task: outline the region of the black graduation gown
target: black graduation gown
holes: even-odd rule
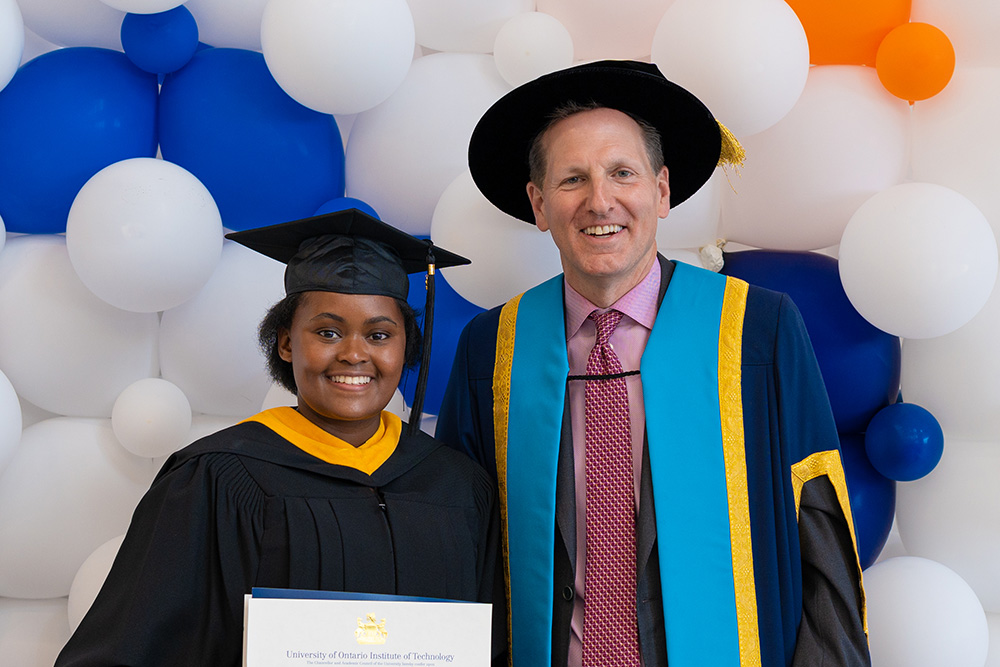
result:
[[[202,439],[170,457],[139,504],[123,544],[99,596],[56,661],[56,667],[190,665],[230,666],[242,663],[243,598],[254,586],[382,593],[490,602],[499,535],[493,482],[478,465],[422,433],[401,437],[395,452],[372,476],[351,468],[329,464],[302,451],[260,423],[245,422]]]

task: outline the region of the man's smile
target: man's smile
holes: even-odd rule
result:
[[[609,225],[597,225],[588,227],[582,230],[584,234],[601,237],[613,235],[624,229],[624,227],[616,224]]]

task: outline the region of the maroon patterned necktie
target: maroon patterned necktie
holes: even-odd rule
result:
[[[586,492],[586,541],[585,600],[582,663],[584,667],[640,666],[636,608],[636,555],[633,466],[628,398],[624,376],[598,379],[588,377],[585,388]],[[623,373],[623,369],[609,342],[612,333],[624,316],[620,311],[610,310],[603,313],[593,312],[589,317],[596,323],[597,339],[587,363],[586,376],[615,376]]]

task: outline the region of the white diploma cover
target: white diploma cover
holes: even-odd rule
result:
[[[245,599],[244,667],[303,667],[313,665],[364,667],[444,667],[450,665],[489,667],[491,656],[491,604],[448,601],[393,596],[281,589],[255,589]]]

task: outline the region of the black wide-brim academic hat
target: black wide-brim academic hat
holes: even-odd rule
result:
[[[709,180],[719,162],[722,140],[719,124],[705,105],[690,92],[666,79],[655,65],[643,62],[606,60],[577,66],[544,75],[509,92],[486,111],[473,132],[469,149],[469,164],[473,179],[482,193],[497,207],[513,217],[534,224],[534,216],[526,191],[529,175],[528,153],[535,136],[547,126],[555,109],[568,103],[595,104],[621,111],[646,121],[660,132],[665,164],[669,171],[670,202],[673,207],[687,199]]]

